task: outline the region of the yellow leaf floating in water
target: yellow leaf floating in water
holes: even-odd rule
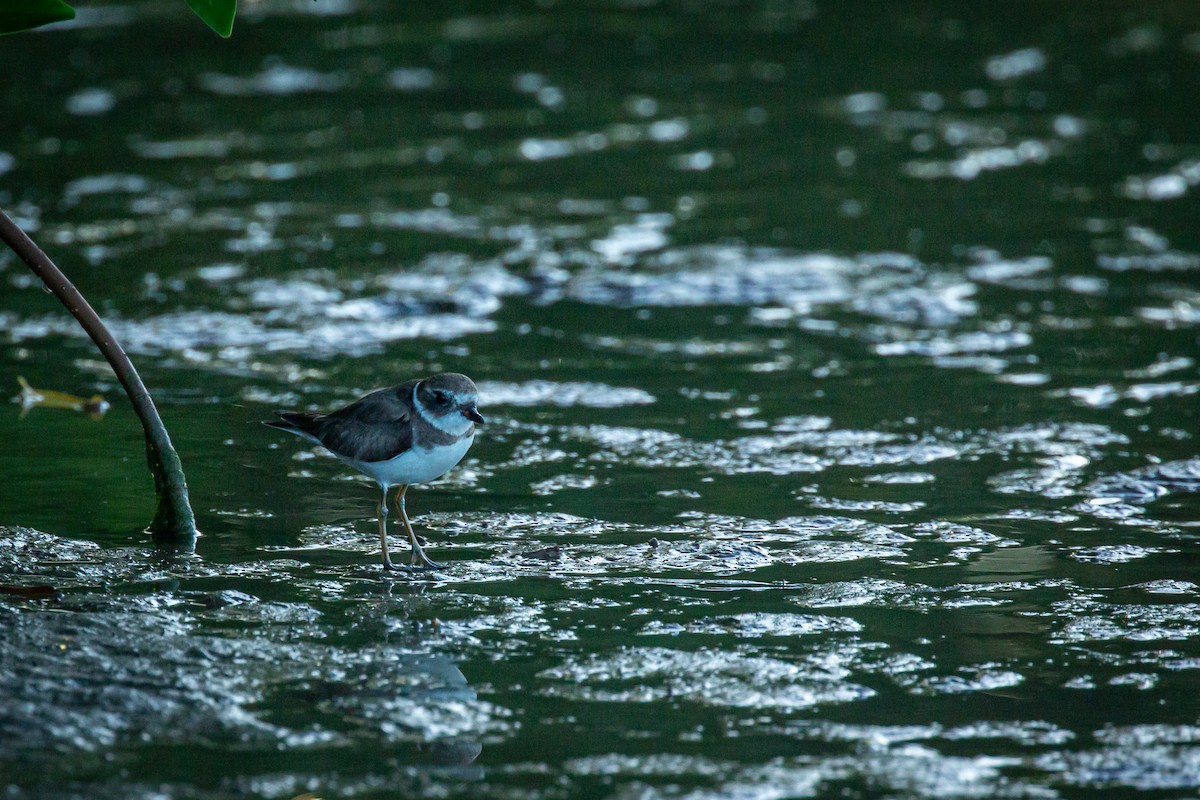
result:
[[[57,408],[85,412],[93,419],[100,420],[111,406],[101,395],[97,394],[88,399],[66,393],[49,390],[34,389],[21,375],[17,377],[21,390],[13,400],[21,405],[22,409],[20,417],[24,418],[33,407]]]

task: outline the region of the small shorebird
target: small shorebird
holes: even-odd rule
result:
[[[478,392],[470,378],[456,373],[443,373],[376,391],[330,414],[275,411],[280,420],[263,421],[266,425],[292,433],[322,445],[342,461],[374,479],[381,489],[378,517],[384,569],[397,569],[389,557],[387,539],[388,492],[398,485],[395,504],[412,546],[412,567],[436,568],[441,566],[425,555],[405,510],[405,497],[409,484],[430,482],[446,473],[461,460],[473,442],[476,423],[485,423],[477,408]]]

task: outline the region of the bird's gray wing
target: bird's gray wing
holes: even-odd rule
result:
[[[317,438],[323,446],[339,456],[365,462],[377,462],[391,459],[410,449],[413,444],[412,420],[415,412],[412,406],[412,390],[416,382],[412,381],[402,385],[376,391],[345,407],[318,419],[315,424]]]

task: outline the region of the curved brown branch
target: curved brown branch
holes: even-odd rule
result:
[[[130,359],[88,302],[52,261],[4,212],[0,209],[0,237],[33,271],[67,308],[87,333],[107,360],[130,399],[145,431],[148,463],[153,474],[158,505],[149,529],[157,542],[191,546],[197,534],[194,515],[190,505],[182,465],[150,395]]]

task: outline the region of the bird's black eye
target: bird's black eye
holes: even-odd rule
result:
[[[450,401],[450,397],[448,393],[443,391],[434,391],[433,396],[434,402],[438,405],[447,405]]]

